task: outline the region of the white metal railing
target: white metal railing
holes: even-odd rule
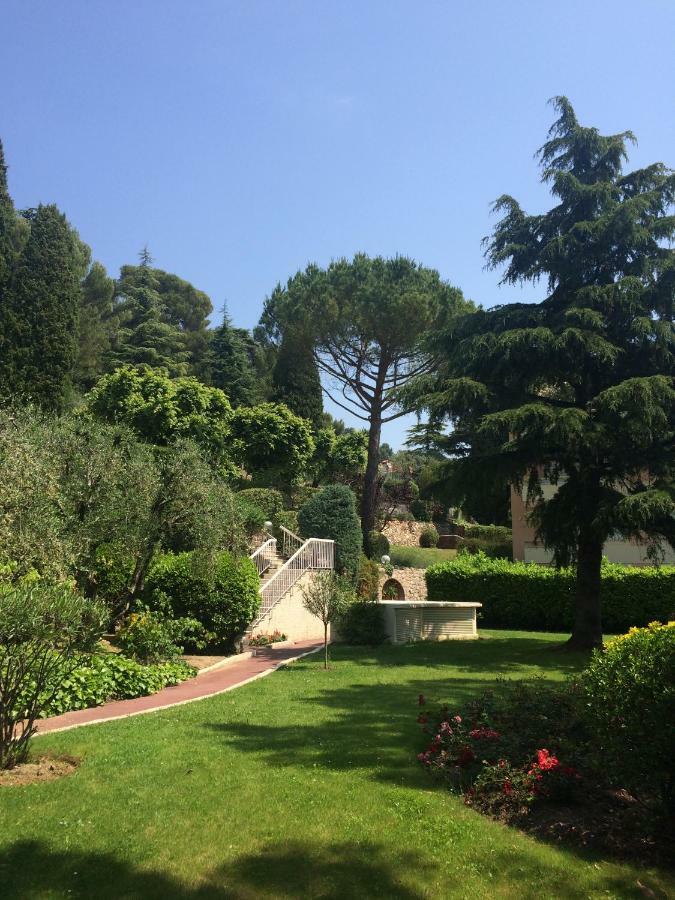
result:
[[[310,570],[330,570],[334,568],[334,541],[312,538],[303,543],[260,589],[261,601],[260,609],[255,624],[285,595],[302,576],[306,572]]]
[[[271,565],[276,558],[277,554],[276,548],[277,540],[272,537],[267,540],[251,554],[249,558],[253,561],[259,576],[261,576]]]
[[[304,543],[303,539],[298,536],[283,526],[280,526],[280,530],[282,534],[282,555],[288,560]]]

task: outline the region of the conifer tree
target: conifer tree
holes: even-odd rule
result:
[[[78,336],[78,349],[73,379],[76,385],[86,391],[92,387],[105,369],[105,359],[110,350],[115,323],[113,316],[113,301],[115,290],[115,281],[107,275],[104,265],[98,262],[94,262],[82,283]]]
[[[250,339],[247,331],[233,327],[229,316],[225,309],[222,324],[212,333],[209,360],[209,382],[224,391],[234,408],[254,405],[258,400],[255,375],[250,354]]]
[[[81,242],[62,213],[53,205],[41,206],[23,213],[30,229],[25,245],[15,263],[5,304],[2,326],[3,345],[0,357],[0,386],[5,396],[14,399],[31,399],[44,408],[58,411],[63,408],[69,390],[77,349],[77,331],[80,296],[80,281],[88,264],[89,249]]]
[[[673,322],[675,255],[669,244],[675,236],[675,174],[661,162],[624,174],[630,131],[603,137],[596,128],[580,126],[570,102],[561,96],[553,101],[559,116],[539,154],[543,182],[550,184],[556,203],[548,212],[530,216],[510,195],[499,198],[494,207],[502,216],[486,245],[487,261],[493,267],[505,265],[504,283],[545,281],[549,295],[539,304],[518,303],[473,313],[439,339],[445,354],[445,377],[426,387],[425,405],[436,415],[446,414],[454,424],[448,449],[457,453],[459,470],[464,480],[502,477],[527,489],[538,534],[559,564],[576,564],[576,618],[569,646],[586,649],[601,644],[601,563],[604,543],[611,534],[652,541],[655,552],[662,539],[675,544],[675,332]],[[549,500],[541,489],[544,478],[558,487]]]
[[[108,368],[113,369],[121,365],[147,365],[154,368],[166,368],[171,376],[182,375],[187,371],[189,356],[183,336],[176,326],[166,321],[165,308],[158,290],[159,284],[152,266],[152,259],[146,246],[140,253],[140,266],[123,266],[117,287],[115,301],[115,312],[120,324],[111,350],[108,356]]]
[[[303,338],[302,334],[293,329],[288,329],[283,335],[276,360],[272,378],[273,390],[273,398],[275,402],[283,403],[297,415],[308,420],[317,428],[321,427],[323,410],[322,389],[318,368],[314,358],[311,338]]]

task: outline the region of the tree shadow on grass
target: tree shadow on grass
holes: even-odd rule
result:
[[[549,639],[532,636],[503,637],[496,632],[490,636],[468,641],[419,642],[403,645],[384,645],[380,647],[349,647],[339,644],[331,645],[330,655],[335,661],[348,660],[367,667],[374,666],[382,668],[408,666],[419,666],[432,670],[451,667],[461,671],[474,672],[490,675],[517,675],[528,668],[537,667],[545,674],[549,672],[572,674],[582,669],[590,657],[587,653],[562,651],[562,641],[559,645]]]
[[[264,846],[259,851],[242,855],[206,874],[203,885],[188,887],[164,873],[135,867],[111,854],[57,850],[35,841],[22,841],[0,853],[0,875],[3,898],[69,897],[78,900],[132,900],[256,900],[260,898],[320,898],[340,900],[346,898],[416,900],[424,895],[410,885],[410,873],[432,879],[432,867],[413,851],[401,851],[394,861],[382,846],[352,842],[325,844],[294,842]]]
[[[219,900],[301,900],[378,900],[420,900],[431,895],[446,898],[470,896],[471,888],[459,871],[453,879],[452,864],[443,871],[416,851],[363,842],[318,843],[300,840],[269,844],[225,862],[203,876],[198,886],[187,886],[164,872],[135,866],[111,853],[54,849],[37,841],[21,841],[0,852],[0,882],[3,896],[25,900],[46,897],[67,897],[73,900]],[[557,872],[554,861],[543,879],[541,856],[525,847],[517,853],[491,850],[483,873],[476,871],[481,897],[495,892],[502,896],[517,896],[523,900],[538,900],[543,896],[555,896],[564,900],[580,900],[588,895],[589,885],[581,885],[566,876],[562,860]],[[644,891],[627,873],[597,873],[593,879],[593,893],[625,897],[642,897]],[[642,879],[659,891],[668,890],[649,877]]]

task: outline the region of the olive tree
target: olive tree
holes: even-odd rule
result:
[[[26,760],[30,740],[36,730],[36,720],[77,664],[79,652],[91,648],[103,632],[108,614],[103,606],[80,596],[67,585],[48,585],[38,581],[0,590],[0,769],[11,768]]]
[[[328,633],[330,625],[338,619],[345,611],[350,601],[354,599],[353,591],[346,582],[333,572],[326,571],[315,574],[309,584],[303,587],[303,605],[311,614],[320,619],[324,627],[324,668],[328,670]]]

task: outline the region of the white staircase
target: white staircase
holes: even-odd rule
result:
[[[280,554],[277,545],[277,540],[271,535],[250,557],[256,566],[261,579],[260,589],[261,603],[258,614],[248,629],[249,634],[270,612],[306,572],[314,570],[332,570],[334,566],[334,541],[312,538],[305,541],[282,526],[282,548]]]

